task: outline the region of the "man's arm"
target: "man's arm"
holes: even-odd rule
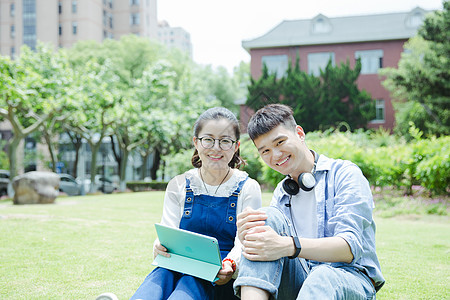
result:
[[[276,260],[282,257],[294,255],[296,249],[292,237],[282,236],[278,235],[270,226],[259,226],[252,229],[246,233],[243,243],[243,254],[247,259],[255,261],[271,261]],[[302,248],[298,257],[324,262],[343,262],[350,263],[353,258],[350,248],[346,241],[342,238],[338,237],[328,237],[324,238],[313,239],[305,238],[299,238],[300,243]]]

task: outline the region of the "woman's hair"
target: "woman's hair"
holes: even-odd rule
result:
[[[250,138],[253,140],[267,133],[276,127],[280,125],[284,125],[288,129],[295,130],[297,125],[295,120],[293,116],[293,111],[289,106],[281,104],[269,104],[262,108],[257,111],[251,118],[248,124],[247,129]]]
[[[240,140],[240,130],[239,123],[236,117],[232,112],[227,109],[223,107],[215,107],[207,110],[201,114],[195,123],[193,129],[193,135],[197,138],[199,133],[203,128],[204,124],[208,121],[213,120],[217,121],[223,119],[228,120],[231,124],[234,130],[236,141]],[[228,165],[232,168],[238,168],[242,165],[246,165],[244,161],[240,156],[240,152],[239,148],[238,148]],[[191,160],[193,166],[197,168],[201,168],[202,164],[196,148]]]

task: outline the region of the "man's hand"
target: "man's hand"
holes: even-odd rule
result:
[[[258,226],[248,231],[243,242],[243,251],[242,253],[244,257],[252,261],[273,261],[285,256],[289,256],[295,254],[295,246],[291,237],[281,236],[276,233],[270,226]]]
[[[223,285],[230,281],[234,272],[230,261],[224,261],[222,264],[222,268],[220,269],[217,275],[217,277],[220,279],[214,282],[218,285]]]
[[[241,243],[244,241],[247,234],[249,230],[255,227],[260,226],[265,226],[265,221],[267,218],[266,212],[255,210],[247,206],[237,217],[237,224],[236,222],[238,232],[238,236]]]
[[[158,254],[164,256],[168,258],[170,257],[170,254],[168,253],[166,248],[160,244],[159,240],[156,240],[154,244],[153,253],[154,259]]]

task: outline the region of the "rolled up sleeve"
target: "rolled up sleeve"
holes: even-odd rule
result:
[[[350,247],[353,257],[352,264],[359,260],[363,254],[366,243],[365,239],[364,230],[373,223],[372,213],[373,209],[373,200],[369,184],[367,180],[363,175],[360,169],[353,163],[343,167],[336,173],[335,181],[335,196],[331,199],[332,203],[333,211],[328,223],[328,230],[334,236],[338,236],[344,239]]]

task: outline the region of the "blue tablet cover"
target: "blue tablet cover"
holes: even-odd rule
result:
[[[212,282],[217,280],[216,276],[221,267],[221,260],[220,251],[217,239],[216,238],[176,228],[166,226],[159,224],[155,224],[156,231],[160,242],[163,246],[167,248],[171,256],[169,258],[159,255],[155,258],[152,264],[161,267],[182,273],[187,274],[207,280]]]

